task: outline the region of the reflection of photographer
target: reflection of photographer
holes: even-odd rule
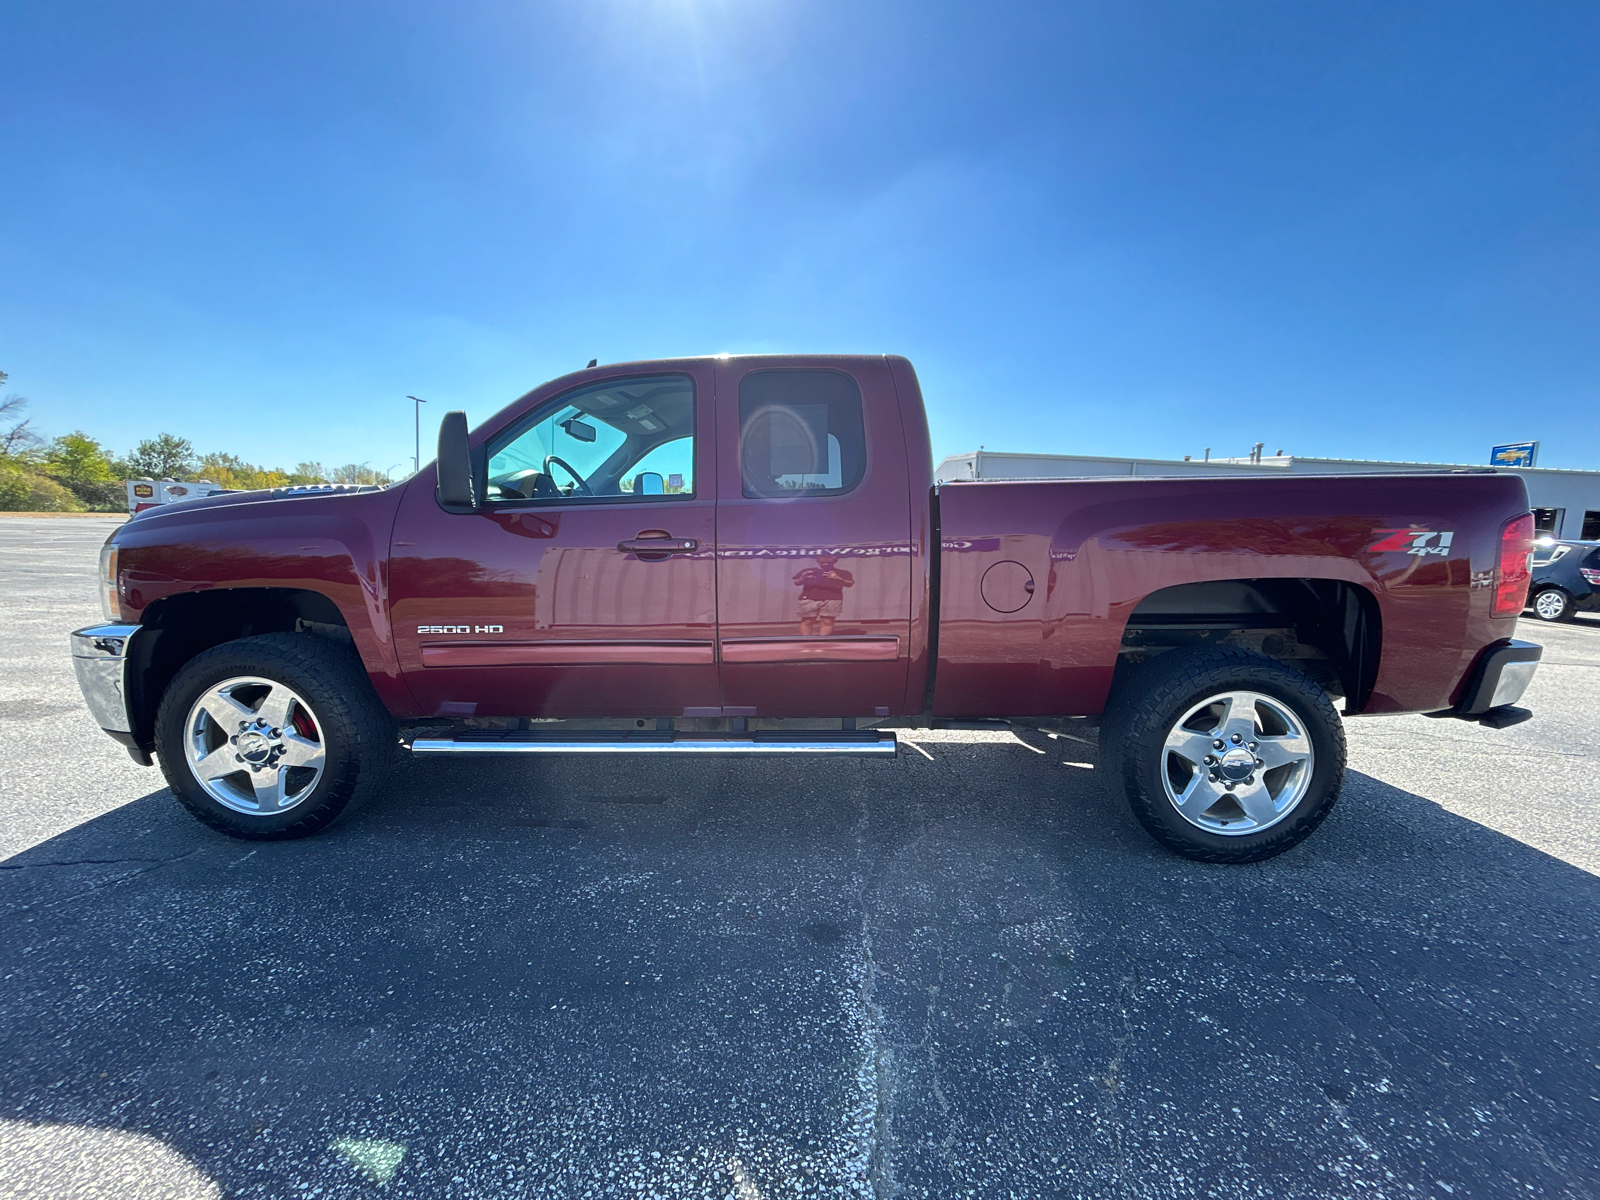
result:
[[[843,589],[854,585],[853,575],[848,571],[836,568],[837,558],[829,554],[817,558],[818,566],[804,569],[793,576],[793,582],[802,588],[798,606],[801,634],[808,636],[815,634],[826,636],[832,633],[836,620],[842,612]]]

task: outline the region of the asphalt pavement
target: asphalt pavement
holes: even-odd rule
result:
[[[99,619],[93,575],[108,520],[0,517],[0,1112],[0,1197],[732,1197],[1594,1197],[1600,1190],[1600,770],[1600,619],[1522,629],[1548,656],[1526,701],[1535,719],[1504,730],[1420,717],[1350,720],[1351,772],[1342,802],[1309,843],[1252,867],[1205,866],[1171,857],[1148,839],[1096,776],[1093,744],[1003,728],[919,732],[895,761],[421,761],[405,764],[371,807],[312,840],[252,846],[204,829],[89,719],[72,678],[65,633]]]

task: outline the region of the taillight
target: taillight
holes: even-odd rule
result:
[[[1493,616],[1518,616],[1525,607],[1531,575],[1530,560],[1533,548],[1534,524],[1531,512],[1508,521],[1502,528],[1500,551],[1496,576],[1496,586]]]
[[[1587,568],[1580,568],[1581,575],[1592,585],[1600,586],[1600,570]]]

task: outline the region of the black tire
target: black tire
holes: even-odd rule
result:
[[[1115,688],[1101,728],[1101,765],[1113,787],[1120,783],[1135,818],[1155,840],[1176,854],[1205,863],[1253,863],[1282,853],[1304,840],[1326,817],[1340,794],[1347,752],[1341,720],[1324,690],[1307,676],[1273,660],[1239,649],[1172,650],[1127,675]],[[1220,833],[1185,818],[1168,792],[1164,777],[1178,790],[1177,772],[1187,770],[1187,763],[1165,749],[1167,738],[1184,716],[1207,699],[1231,692],[1255,693],[1282,707],[1298,724],[1311,749],[1309,764],[1260,770],[1262,788],[1276,771],[1278,780],[1291,779],[1297,798],[1284,799],[1285,809],[1251,833],[1254,823],[1230,794],[1219,794],[1211,813],[1196,813],[1196,818],[1220,829],[1232,824],[1246,832]],[[1215,758],[1216,768],[1197,767],[1184,778],[1193,779],[1201,772],[1248,769],[1241,763],[1225,764]],[[1214,717],[1199,716],[1186,729],[1192,735]],[[1219,773],[1217,784],[1199,780],[1214,791],[1227,785]],[[1261,704],[1262,722],[1279,717]],[[1247,788],[1256,791],[1254,767]],[[1226,752],[1243,754],[1224,740]],[[1280,798],[1290,790],[1285,782]]]
[[[1557,622],[1570,621],[1575,611],[1575,603],[1570,594],[1560,587],[1547,587],[1537,592],[1531,599],[1531,607],[1536,618],[1549,622]]]
[[[173,793],[196,818],[227,835],[248,840],[284,840],[315,834],[371,795],[397,757],[397,733],[394,721],[379,700],[360,661],[350,649],[309,634],[275,633],[230,641],[199,654],[180,669],[164,693],[158,709],[155,733],[160,766]],[[321,748],[321,776],[277,812],[240,812],[217,800],[200,781],[186,756],[186,739],[197,736],[186,726],[196,703],[219,684],[249,676],[282,685],[309,706],[308,740]],[[237,777],[248,783],[252,777],[241,768]]]

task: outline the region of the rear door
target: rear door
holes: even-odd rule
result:
[[[910,631],[912,561],[910,499],[900,414],[888,365],[883,359],[722,359],[716,369],[716,414],[718,442],[717,571],[720,673],[724,714],[754,716],[879,716],[899,712],[905,695]]]
[[[408,487],[395,527],[390,583],[395,637],[404,675],[421,712],[442,716],[675,716],[719,710],[715,653],[715,500],[712,380],[710,368],[690,362],[664,371],[586,379],[578,388],[550,387],[485,436],[473,435],[480,480],[488,495],[474,512],[448,512],[439,505],[431,470]]]

